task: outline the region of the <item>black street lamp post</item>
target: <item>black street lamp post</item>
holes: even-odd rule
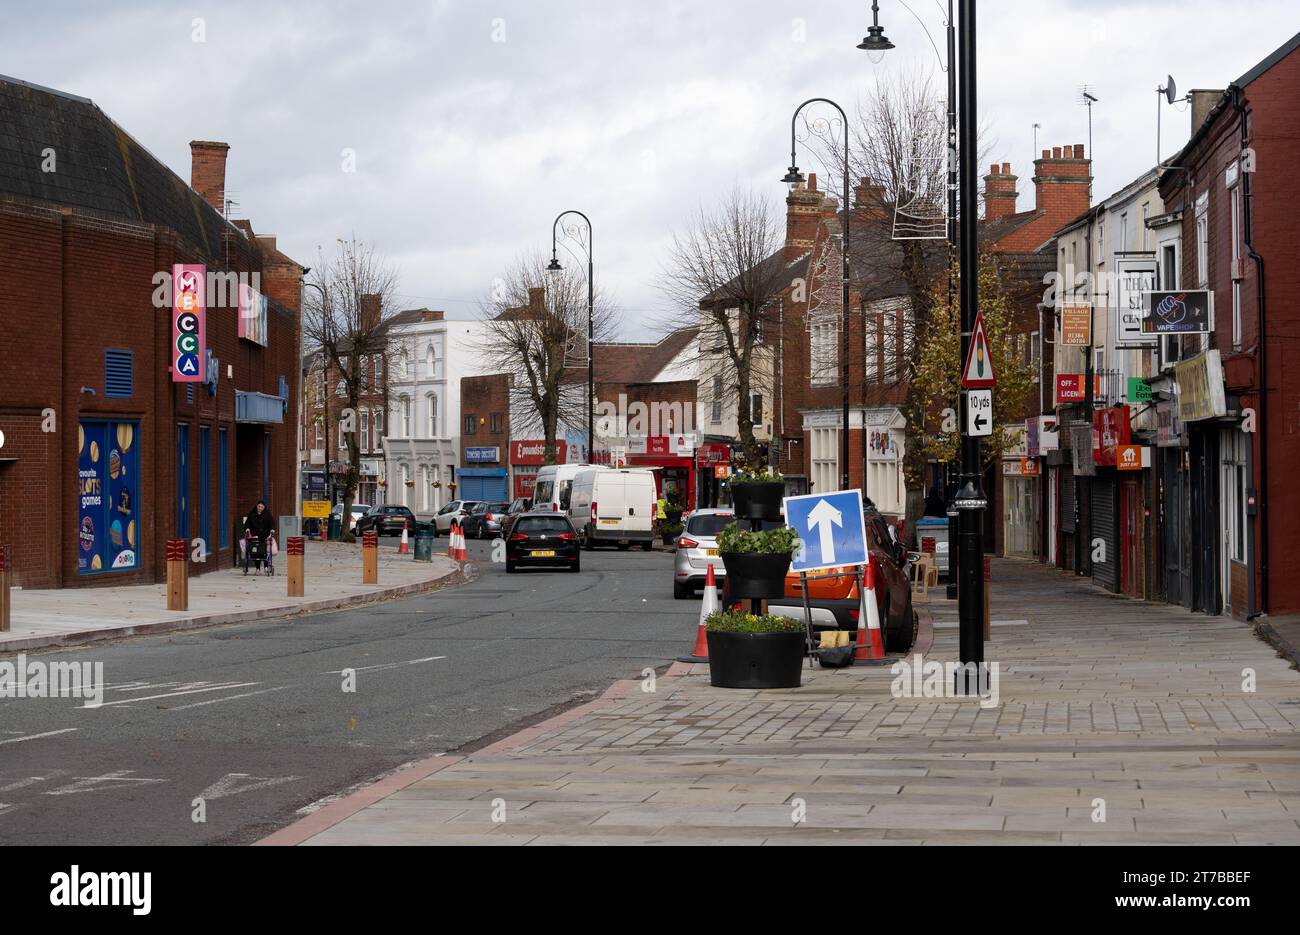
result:
[[[586,246],[588,265],[587,274],[588,296],[588,344],[587,348],[588,364],[587,399],[587,462],[591,463],[594,453],[595,438],[594,433],[594,307],[593,244],[594,236],[590,219],[580,211],[570,209],[560,213],[553,223],[552,246],[552,259],[547,268],[547,272],[560,272],[563,268],[557,260],[557,234],[559,221],[567,214],[573,214],[581,217],[588,227],[588,236]]]
[[[849,447],[849,357],[850,339],[849,316],[849,290],[850,209],[849,192],[849,123],[844,110],[833,100],[818,97],[807,100],[797,107],[791,119],[791,164],[783,182],[794,185],[804,180],[796,162],[796,122],[801,111],[811,103],[824,103],[833,107],[839,112],[844,131],[843,172],[842,176],[843,194],[843,228],[841,240],[842,303],[842,342],[841,359],[842,381],[842,425],[840,451],[841,470],[840,475],[841,489],[850,490]],[[865,460],[863,466],[863,487],[865,496]]]

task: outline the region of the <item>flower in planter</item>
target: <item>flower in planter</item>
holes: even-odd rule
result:
[[[750,471],[742,469],[733,474],[731,478],[732,486],[748,484],[758,484],[775,483],[784,484],[785,480],[783,475],[769,470],[761,471]]]
[[[705,622],[707,630],[718,632],[759,633],[800,632],[804,630],[804,625],[789,617],[774,615],[757,615],[750,613],[744,613],[724,611],[716,611],[707,616]]]
[[[718,545],[721,553],[795,554],[802,544],[795,530],[788,526],[781,526],[774,529],[756,532],[744,530],[737,524],[733,523],[723,528],[718,538]]]

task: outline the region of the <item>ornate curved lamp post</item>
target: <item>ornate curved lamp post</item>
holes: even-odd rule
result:
[[[552,259],[546,271],[555,274],[563,269],[557,259],[557,244],[558,224],[565,215],[572,214],[582,218],[588,228],[588,236],[586,244],[587,257],[588,311],[588,333],[587,434],[588,441],[587,460],[589,464],[594,454],[594,338],[593,239],[592,225],[590,219],[580,211],[570,209],[560,213],[553,222],[552,241]]]
[[[842,381],[842,432],[840,441],[841,489],[847,490],[850,486],[849,455],[849,351],[850,341],[849,318],[849,258],[850,236],[849,169],[849,126],[847,116],[842,107],[830,99],[817,97],[805,101],[796,108],[791,119],[791,164],[783,182],[793,185],[803,181],[804,177],[797,166],[796,151],[796,126],[798,118],[803,109],[812,103],[824,103],[834,107],[840,116],[844,131],[842,184],[843,188],[843,227],[841,243],[842,301],[842,340],[841,359]]]

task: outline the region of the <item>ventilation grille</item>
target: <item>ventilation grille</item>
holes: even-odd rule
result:
[[[133,394],[133,352],[125,349],[105,349],[104,380],[105,396],[117,398],[130,398]]]

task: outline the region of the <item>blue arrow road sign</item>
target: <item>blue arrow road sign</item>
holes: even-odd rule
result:
[[[867,560],[867,545],[861,490],[843,491],[784,498],[784,514],[787,522],[799,535],[802,545],[791,565],[792,571],[810,571],[838,566],[864,564]]]

